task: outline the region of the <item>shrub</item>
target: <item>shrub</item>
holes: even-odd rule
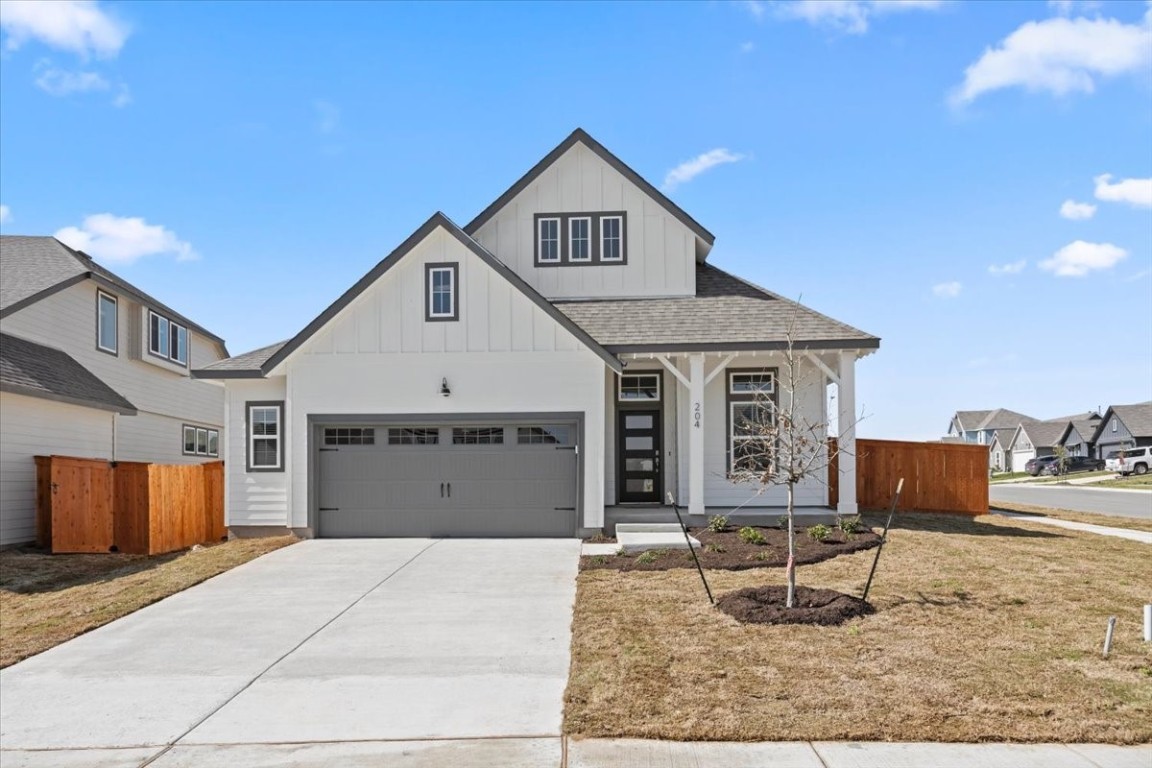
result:
[[[728,525],[729,521],[728,516],[716,515],[710,517],[707,524],[707,527],[710,531],[719,533],[724,531]]]
[[[723,553],[727,551],[723,546],[713,543],[709,543],[704,545],[704,551],[708,552],[717,553]]]
[[[664,552],[664,550],[647,550],[636,557],[637,562],[643,564],[650,564],[655,562]]]
[[[756,553],[754,557],[755,560],[760,561],[766,561],[774,558],[774,554],[770,551],[764,551]]]
[[[859,516],[843,517],[839,519],[838,526],[843,533],[849,537],[861,531],[863,527],[861,520]]]
[[[593,564],[602,565],[608,563],[608,557],[602,555],[591,556],[590,560]]]
[[[824,524],[819,524],[808,527],[807,532],[808,536],[818,542],[822,542],[826,540],[831,533],[832,529],[828,526]]]
[[[744,527],[739,530],[739,538],[747,544],[762,545],[766,544],[766,540],[758,529],[751,527]]]

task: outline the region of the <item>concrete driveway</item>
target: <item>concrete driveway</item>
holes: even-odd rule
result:
[[[156,766],[232,762],[247,745],[514,737],[511,754],[494,755],[494,764],[541,764],[558,755],[563,693],[568,675],[570,629],[580,542],[576,540],[309,540],[275,552],[0,672],[0,763],[14,765]],[[450,760],[451,742],[427,742],[426,748]]]

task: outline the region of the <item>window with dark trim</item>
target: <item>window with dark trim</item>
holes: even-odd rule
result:
[[[185,326],[149,309],[148,338],[148,349],[151,354],[182,366],[187,366],[188,360],[188,331]]]
[[[431,263],[426,265],[426,285],[425,290],[426,300],[426,321],[454,321],[459,319],[458,294],[458,263]]]
[[[558,267],[563,266],[618,265],[627,264],[627,215],[622,211],[604,212],[554,213],[534,214],[534,262],[536,266]]]
[[[558,445],[569,445],[571,440],[571,427],[563,425],[543,425],[539,426],[517,427],[517,443],[523,445],[539,444]]]
[[[637,401],[641,400],[656,401],[661,400],[660,382],[662,377],[658,372],[649,374],[624,374],[619,377],[618,396],[619,401]]]
[[[116,296],[97,290],[97,348],[102,351],[110,353],[114,355],[118,354],[118,301]]]
[[[403,428],[388,428],[388,445],[439,445],[439,429],[434,427],[405,427]]]
[[[375,445],[375,429],[364,427],[333,427],[324,429],[324,442],[325,446],[340,445]]]
[[[452,431],[452,440],[454,445],[479,445],[504,444],[504,427],[476,427],[472,428],[462,427],[455,427]]]
[[[272,401],[268,402],[248,402],[246,406],[247,418],[246,422],[247,430],[246,438],[248,471],[283,471],[283,401]]]
[[[730,370],[726,372],[727,382],[726,393],[728,448],[728,464],[730,473],[763,472],[770,470],[775,458],[775,445],[770,435],[765,433],[775,424],[776,414],[775,369],[756,369],[752,370]]]
[[[197,425],[184,424],[182,430],[182,454],[187,455],[218,457],[219,453],[219,433],[217,429],[195,426]]]

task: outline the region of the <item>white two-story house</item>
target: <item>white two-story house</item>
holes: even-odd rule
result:
[[[658,508],[670,494],[693,515],[784,506],[786,490],[735,482],[732,472],[762,453],[754,423],[789,394],[780,373],[790,325],[803,383],[795,393],[801,419],[828,424],[828,386],[836,385],[840,434],[840,512],[855,514],[855,365],[879,346],[878,338],[771,293],[709,264],[714,235],[582,130],[578,129],[463,228],[438,212],[290,340],[194,370],[194,376],[225,382],[228,414],[226,516],[233,533],[293,530],[312,536],[572,536],[599,529],[620,508]],[[797,504],[815,508],[828,504],[827,484],[815,479],[797,488]]]
[[[224,436],[224,389],[216,383],[194,380],[189,371],[228,357],[223,340],[94,262],[91,258],[51,237],[1,236],[0,241],[0,546],[35,539],[36,475],[34,455],[54,455],[159,463],[185,463],[219,460]]]

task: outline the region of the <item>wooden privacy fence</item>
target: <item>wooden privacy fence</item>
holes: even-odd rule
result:
[[[882,509],[890,505],[899,478],[906,478],[898,508],[907,511],[915,510],[949,512],[976,515],[987,514],[989,501],[988,468],[988,446],[951,443],[933,443],[864,439],[856,439],[857,502],[860,508]],[[828,468],[829,502],[833,507],[839,499],[839,461],[835,457]],[[835,449],[836,441],[832,438],[829,446]]]
[[[227,536],[223,513],[223,462],[188,465],[166,465],[54,456],[35,458],[37,469],[37,543],[55,553],[90,553],[116,551],[134,554],[156,554],[184,549],[198,543],[221,540]]]

